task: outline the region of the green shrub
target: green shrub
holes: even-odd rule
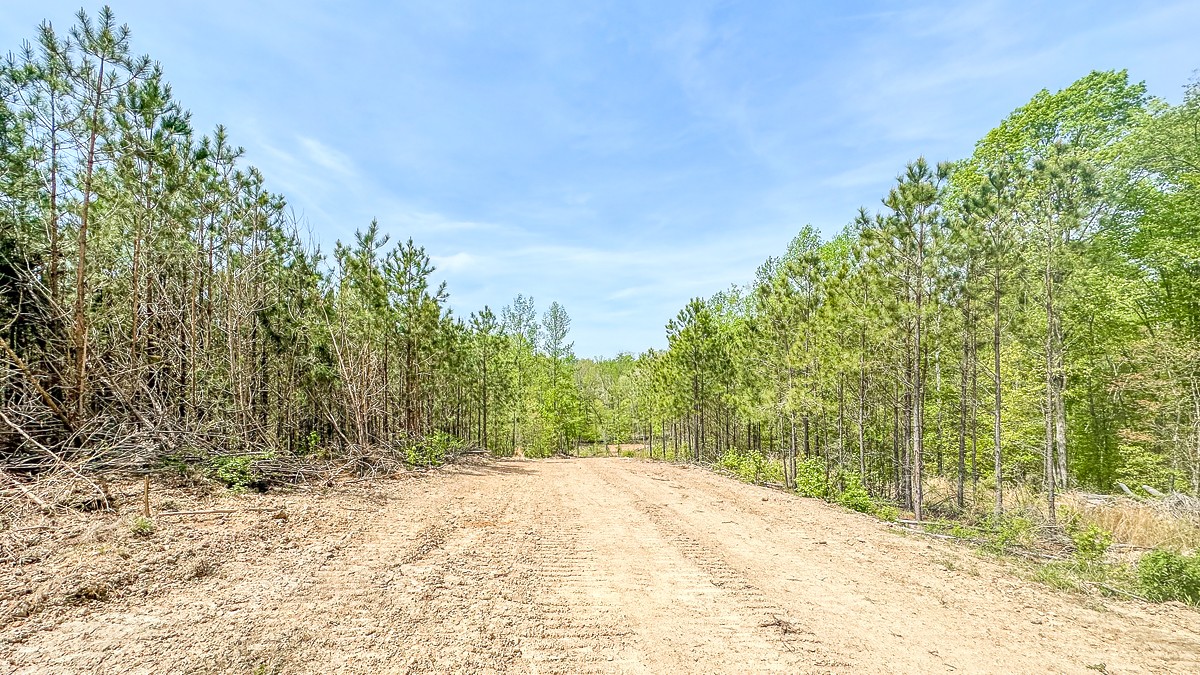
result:
[[[1033,520],[1023,515],[1006,513],[999,516],[991,514],[984,518],[978,528],[978,532],[985,540],[984,547],[995,552],[1001,553],[1013,547],[1022,548],[1028,548],[1033,544],[1035,537]]]
[[[1153,601],[1180,601],[1195,605],[1200,604],[1200,558],[1193,556],[1187,556],[1169,550],[1157,549],[1148,553],[1139,560],[1137,571],[1138,583],[1146,598]]]
[[[460,451],[466,448],[466,444],[460,439],[450,434],[439,431],[428,435],[418,442],[411,445],[406,449],[405,460],[410,466],[427,467],[439,466],[444,463],[449,455]]]
[[[894,522],[898,520],[899,516],[899,511],[897,507],[891,503],[880,501],[875,506],[873,513],[879,519],[890,522]]]
[[[783,482],[782,466],[757,453],[751,452],[745,453],[730,449],[725,451],[718,461],[718,466],[737,475],[742,480],[748,482]]]
[[[1092,564],[1102,561],[1113,540],[1113,536],[1093,523],[1082,529],[1077,529],[1069,534],[1075,545],[1075,557],[1081,564]]]
[[[220,456],[209,459],[209,475],[231,489],[245,489],[257,483],[251,468],[254,458],[250,456]]]
[[[321,447],[321,438],[317,431],[313,430],[302,441],[300,448],[300,454],[305,455],[316,455]]]
[[[825,467],[823,461],[818,458],[810,458],[810,459],[798,461],[796,467],[796,488],[798,493],[804,496],[820,498],[826,498],[829,493],[825,475]]]
[[[835,500],[838,504],[862,513],[874,513],[876,509],[876,504],[856,474],[850,474],[846,479],[846,488],[836,496]]]

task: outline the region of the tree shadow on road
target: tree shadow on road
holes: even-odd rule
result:
[[[456,465],[456,473],[479,476],[505,474],[514,475],[532,475],[536,472],[530,468],[534,461],[529,460],[501,458],[494,459],[484,459]]]

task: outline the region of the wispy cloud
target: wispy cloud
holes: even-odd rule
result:
[[[301,136],[296,139],[300,146],[304,149],[309,160],[317,166],[347,178],[356,178],[358,174],[351,159],[343,153],[322,143],[315,139]]]
[[[479,265],[481,259],[473,254],[465,252],[461,252],[445,256],[431,256],[432,261],[436,267],[444,272],[457,273],[465,272]]]

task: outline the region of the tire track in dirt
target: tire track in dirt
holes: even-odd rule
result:
[[[855,672],[1092,672],[1200,672],[1200,619],[1195,612],[1123,602],[1085,600],[1016,578],[1010,570],[959,546],[898,536],[876,520],[811,500],[733,481],[707,471],[635,461],[619,467],[610,462],[596,466],[597,473],[628,490],[659,514],[651,517],[695,543],[702,556],[718,558],[759,588],[776,589],[773,599],[835,652],[852,655]],[[1156,613],[1176,614],[1178,625],[1163,622]]]
[[[260,542],[241,538],[236,549],[224,549],[218,573],[168,587],[162,594],[68,607],[1,646],[0,671],[50,673],[264,672],[269,673],[415,673],[1082,672],[1200,672],[1200,614],[1171,607],[1112,602],[1098,609],[1026,581],[957,547],[898,537],[874,520],[695,469],[615,459],[504,461],[447,469],[417,481],[382,482],[367,501],[296,499],[288,523],[243,518],[241,527],[271,527]],[[200,528],[182,525],[189,547],[203,544]]]
[[[609,583],[617,586],[642,649],[650,656],[654,671],[685,672],[700,667],[723,672],[829,672],[846,666],[844,659],[833,658],[810,630],[788,619],[784,610],[733,570],[670,525],[659,512],[593,467],[582,462],[571,482],[577,499],[587,502],[589,516],[580,524],[601,549]]]
[[[462,507],[468,514],[451,519],[446,543],[419,561],[401,562],[388,582],[394,614],[385,617],[387,622],[409,627],[398,639],[407,646],[402,661],[410,672],[505,672],[572,673],[601,672],[620,650],[619,640],[627,632],[607,622],[604,610],[582,601],[593,578],[587,572],[588,552],[580,549],[569,527],[562,526],[560,505],[549,504],[515,483],[489,486],[488,499],[500,494],[500,502],[470,501]]]
[[[580,528],[580,513],[559,482],[540,493],[540,504],[530,504],[529,522],[534,525],[524,533],[530,540],[529,564],[537,591],[533,599],[539,608],[541,622],[525,636],[524,651],[533,672],[559,673],[626,672],[641,672],[640,656],[630,640],[631,632],[625,625],[618,599],[610,590],[597,561],[595,550],[582,539]]]

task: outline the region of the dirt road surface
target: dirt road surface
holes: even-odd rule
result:
[[[232,518],[217,524],[163,523],[143,552],[126,550],[123,581],[102,601],[64,603],[0,626],[0,671],[65,673],[258,672],[262,673],[497,672],[532,673],[1035,673],[1200,672],[1200,614],[1186,608],[1071,596],[1028,581],[960,546],[902,534],[872,519],[821,503],[734,481],[699,469],[634,460],[596,459],[492,462],[449,469],[418,481],[385,482],[365,496],[283,497],[289,516]],[[166,573],[137,561],[153,554],[175,566],[199,563],[203,569],[158,586],[151,582]],[[75,546],[80,564],[120,546]]]

